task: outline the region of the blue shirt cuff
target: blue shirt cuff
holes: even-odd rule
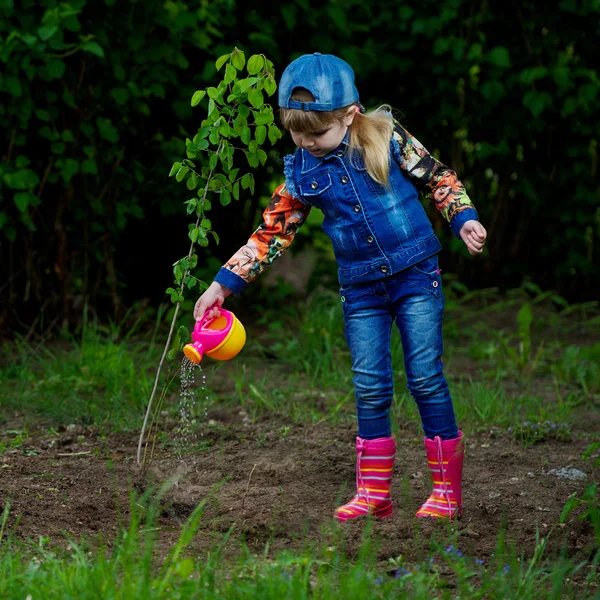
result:
[[[478,216],[477,211],[473,208],[467,208],[455,214],[450,223],[450,226],[453,233],[457,238],[460,238],[460,231],[465,223],[470,220],[478,220]]]
[[[245,288],[247,286],[247,282],[239,276],[235,274],[225,267],[221,267],[214,279],[218,283],[230,289],[235,295],[239,295]]]

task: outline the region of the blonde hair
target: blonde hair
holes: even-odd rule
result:
[[[394,127],[392,114],[390,106],[384,105],[367,113],[356,113],[350,129],[349,146],[350,155],[357,151],[363,158],[367,172],[376,182],[388,187],[390,151],[389,146]],[[316,134],[334,123],[343,123],[351,105],[328,112],[322,111],[309,111],[280,108],[280,119],[284,128],[289,131],[311,134]],[[291,99],[296,101],[307,102],[314,102],[315,98],[309,91],[298,87],[293,93]]]

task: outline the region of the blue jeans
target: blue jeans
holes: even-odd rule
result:
[[[358,419],[358,435],[366,440],[391,436],[389,413],[393,397],[393,376],[390,344],[392,324],[395,320],[400,332],[409,391],[417,403],[425,436],[432,439],[436,436],[446,439],[456,438],[458,433],[453,406],[443,368],[441,357],[443,352],[442,329],[444,302],[437,259],[435,255],[387,278],[370,282],[344,285],[340,289],[344,315],[346,340],[351,351]]]

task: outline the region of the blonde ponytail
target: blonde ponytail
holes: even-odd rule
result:
[[[357,152],[362,155],[366,169],[371,178],[388,188],[390,151],[390,143],[394,126],[390,106],[384,105],[375,110],[365,114],[357,112],[350,128],[350,153]]]

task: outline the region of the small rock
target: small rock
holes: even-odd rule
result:
[[[553,475],[561,479],[576,480],[582,480],[586,478],[587,474],[580,470],[573,468],[570,464],[569,466],[557,469],[552,469],[547,471],[547,475]]]
[[[535,474],[533,472],[529,472],[528,471],[527,476],[531,478],[535,477]]]

